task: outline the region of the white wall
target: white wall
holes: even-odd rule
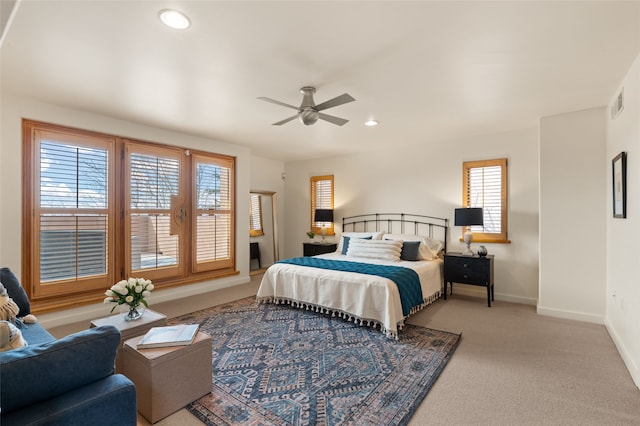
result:
[[[308,238],[304,235],[310,228],[309,177],[316,175],[333,174],[335,181],[335,206],[336,224],[340,224],[343,216],[377,212],[422,214],[449,218],[453,224],[453,210],[462,204],[462,163],[466,161],[508,157],[509,191],[509,237],[512,244],[485,244],[490,252],[496,255],[495,290],[497,299],[535,305],[538,295],[538,170],[537,129],[532,128],[505,133],[480,136],[467,139],[415,146],[410,149],[396,150],[390,140],[388,150],[313,160],[287,163],[285,187],[287,196],[285,202],[287,231],[285,236],[286,248],[284,257],[302,256],[302,243]],[[451,227],[449,237],[449,251],[461,251],[461,228]],[[487,294],[478,287],[458,285],[458,289],[483,297]]]
[[[540,277],[538,313],[604,324],[605,304],[606,248],[606,206],[605,199],[607,178],[605,161],[606,121],[606,109],[602,107],[588,110],[540,118]]]
[[[610,106],[619,92],[624,87],[624,110],[614,119],[609,118],[606,151],[607,181],[606,209],[607,246],[606,303],[606,326],[635,382],[640,388],[640,279],[638,275],[638,267],[640,256],[640,248],[637,241],[640,236],[640,78],[640,56],[639,54],[611,101]],[[627,151],[627,219],[612,218],[612,189],[611,160],[622,151]]]
[[[21,274],[21,240],[22,196],[21,192],[22,160],[22,140],[21,119],[26,118],[122,136],[234,156],[236,157],[237,194],[247,201],[237,203],[237,218],[249,218],[249,206],[250,152],[248,148],[146,126],[80,111],[68,109],[23,98],[16,97],[2,93],[1,123],[0,192],[3,197],[0,206],[0,265],[10,267],[19,278]],[[162,302],[244,283],[249,282],[249,221],[238,220],[236,225],[237,257],[236,269],[240,271],[238,275],[154,292],[149,299],[150,304]],[[108,314],[110,308],[101,303],[49,314],[38,315],[43,326],[48,327],[99,317]]]

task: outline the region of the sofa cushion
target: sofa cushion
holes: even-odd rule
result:
[[[0,405],[5,413],[54,397],[96,381],[113,374],[115,357],[120,341],[120,333],[115,326],[106,325],[82,331],[48,343],[26,346],[22,348],[0,353]]]
[[[20,310],[19,309],[18,317],[23,317],[30,314],[30,302],[25,291],[17,278],[9,268],[5,267],[0,268],[0,281],[6,289],[10,298],[16,303]]]

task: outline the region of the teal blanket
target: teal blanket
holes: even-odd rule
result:
[[[296,265],[348,272],[352,272],[383,277],[392,280],[397,286],[400,296],[404,316],[408,316],[411,312],[412,308],[422,305],[424,301],[418,274],[414,270],[404,267],[384,265],[347,261],[342,261],[313,257],[297,257],[283,260],[276,262]]]

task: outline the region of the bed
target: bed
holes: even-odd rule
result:
[[[378,328],[388,337],[397,338],[406,318],[434,302],[443,294],[442,255],[446,250],[448,219],[428,216],[397,213],[377,213],[343,218],[342,229],[336,252],[312,257],[305,257],[282,260],[269,267],[264,274],[257,295],[257,301],[262,303],[288,304],[294,307],[314,310],[320,313],[341,317],[360,324]]]

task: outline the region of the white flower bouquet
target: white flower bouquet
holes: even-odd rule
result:
[[[115,284],[108,290],[105,292],[106,298],[104,299],[104,303],[115,303],[111,311],[112,312],[118,305],[127,304],[131,308],[138,308],[141,304],[148,308],[148,304],[145,298],[149,296],[154,287],[151,281],[143,278],[130,278],[127,280],[122,280]]]

